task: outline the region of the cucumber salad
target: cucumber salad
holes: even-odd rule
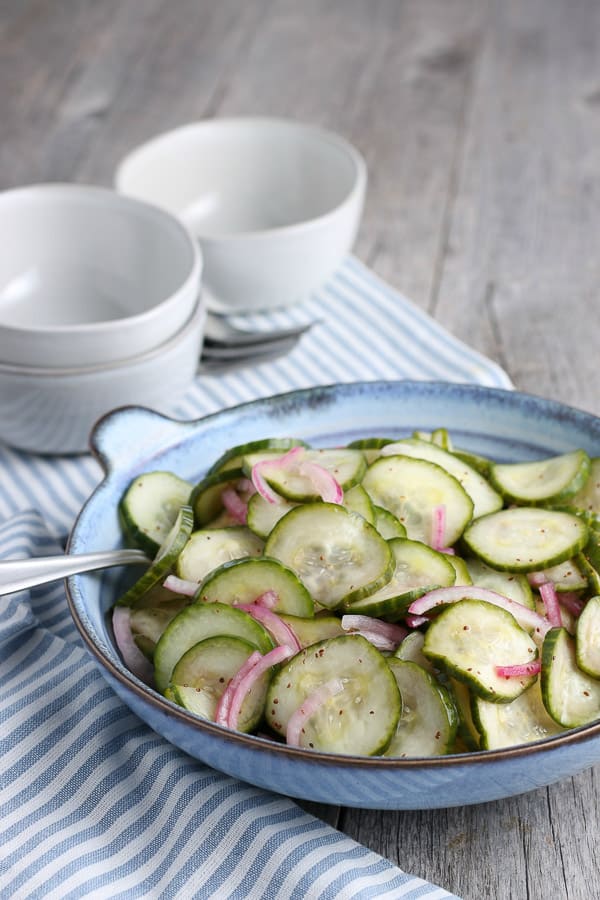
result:
[[[134,479],[121,498],[119,513],[126,540],[143,548],[154,562],[119,599],[111,612],[115,641],[126,666],[140,679],[189,712],[230,729],[321,752],[403,758],[497,749],[539,740],[600,719],[600,462],[580,449],[532,462],[500,463],[455,448],[446,428],[397,440],[371,437],[338,448],[316,449],[297,439],[267,438],[228,450],[195,485],[168,471],[149,471]]]

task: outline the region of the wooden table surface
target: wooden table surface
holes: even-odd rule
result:
[[[0,187],[59,180],[110,184],[116,162],[129,148],[153,135],[191,120],[222,115],[273,114],[309,120],[342,133],[365,153],[370,175],[367,204],[356,248],[356,255],[462,339],[505,366],[516,386],[600,414],[598,350],[600,259],[600,3],[587,0],[245,0],[0,0]],[[469,900],[558,900],[592,900],[600,896],[595,846],[600,814],[599,769],[511,800],[450,810],[393,813],[306,806],[348,834],[413,873],[433,881]]]

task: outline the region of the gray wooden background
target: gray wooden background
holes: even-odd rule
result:
[[[273,114],[307,119],[343,133],[364,152],[370,173],[367,205],[356,248],[357,256],[461,338],[504,365],[517,386],[600,414],[598,350],[600,251],[600,3],[595,0],[171,0],[0,0],[0,187],[59,180],[110,184],[115,164],[128,149],[156,133],[191,120],[218,115]],[[307,806],[351,836],[413,873],[437,882],[469,900],[595,900],[600,894],[595,848],[599,822],[598,769],[556,786],[504,802],[432,812],[377,812]]]

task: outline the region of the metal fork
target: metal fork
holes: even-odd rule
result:
[[[299,326],[265,331],[240,329],[233,325],[223,317],[209,312],[206,322],[203,349],[199,371],[208,374],[260,363],[271,360],[288,353],[295,347],[301,336],[317,323],[313,321]]]

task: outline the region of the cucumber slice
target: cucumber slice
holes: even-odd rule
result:
[[[351,442],[346,446],[350,449],[356,449],[362,451],[368,465],[370,465],[373,461],[379,457],[381,448],[392,442],[391,438],[370,437],[370,438],[359,439]]]
[[[214,636],[223,635],[242,638],[251,644],[264,655],[274,647],[273,642],[266,629],[245,612],[223,604],[216,603],[206,604],[194,603],[181,611],[166,628],[156,646],[154,655],[155,681],[158,690],[164,692],[169,686],[174,668],[183,655],[199,642]]]
[[[451,452],[460,460],[467,464],[485,478],[489,478],[489,473],[493,462],[487,458],[480,455],[456,448]]]
[[[305,649],[284,663],[272,680],[268,691],[265,712],[266,721],[275,732],[285,736],[290,717],[318,687],[333,679],[340,679],[344,690],[326,701],[306,722],[302,736],[302,746],[322,751],[365,756],[377,754],[384,750],[394,735],[401,711],[400,694],[394,677],[383,655],[360,635],[345,635],[320,642]]]
[[[481,737],[481,749],[492,750],[529,743],[562,733],[564,729],[549,716],[543,704],[539,679],[512,702],[502,704],[489,702],[478,697],[473,697],[473,718]]]
[[[472,709],[473,699],[468,686],[462,682],[454,678],[449,678],[448,685],[456,704],[459,718],[459,722],[457,732],[457,736],[464,745],[467,751],[476,751],[481,749],[481,736],[477,727],[474,721]],[[501,706],[504,704],[497,704]]]
[[[303,648],[324,640],[346,634],[341,625],[341,621],[337,616],[320,615],[308,618],[285,614],[279,614],[281,619],[290,627]]]
[[[369,496],[361,484],[357,484],[344,492],[343,506],[351,512],[361,514],[370,524],[375,525],[375,513],[374,508]]]
[[[492,568],[482,561],[476,558],[466,558],[465,562],[470,576],[472,584],[492,590],[531,609],[535,608],[535,603],[530,584],[525,575],[513,572],[499,571]]]
[[[141,475],[133,480],[124,494],[119,505],[119,513],[123,529],[129,540],[142,548],[152,557],[156,555],[174,524],[180,508],[188,503],[192,487],[190,483],[167,471],[153,471]]]
[[[545,569],[538,573],[535,573],[535,583],[536,587],[545,582],[552,582],[557,592],[567,592],[585,590],[588,586],[588,578],[585,572],[576,559],[570,559],[562,563]]]
[[[405,456],[382,456],[369,467],[362,481],[374,504],[390,511],[405,527],[409,538],[432,544],[433,521],[435,508],[443,505],[446,509],[446,542],[449,546],[457,540],[472,517],[473,509],[472,501],[458,481],[444,469],[434,463]]]
[[[413,631],[408,634],[400,644],[394,653],[394,657],[401,660],[415,663],[433,675],[436,670],[430,660],[425,657],[422,651],[424,643],[425,637],[423,633],[419,631]]]
[[[131,608],[130,615],[130,626],[133,638],[140,650],[152,661],[153,657],[155,646],[169,623],[185,606],[189,605],[189,600],[185,598],[175,597],[176,598],[157,607],[141,608]]]
[[[203,640],[193,646],[180,659],[172,672],[170,688],[175,702],[199,716],[214,722],[218,703],[227,685],[245,662],[256,649],[254,645],[241,638],[227,635],[218,635]],[[254,730],[262,718],[267,688],[272,674],[267,670],[243,702],[236,729],[246,733]]]
[[[338,607],[342,602],[357,599],[377,589],[388,581],[393,571],[393,558],[389,545],[362,516],[349,512],[341,506],[328,503],[309,503],[293,509],[275,526],[266,543],[264,554],[279,560],[295,572],[315,600],[324,607],[331,609]]]
[[[439,466],[455,478],[462,486],[473,502],[473,517],[477,518],[500,509],[503,504],[501,496],[478,471],[462,460],[433,443],[412,438],[399,441],[383,448],[382,455],[405,455],[413,458],[426,460]]]
[[[591,677],[600,679],[600,596],[593,596],[588,601],[578,619],[576,629],[576,661],[579,668]]]
[[[455,570],[455,579],[454,584],[457,586],[468,586],[473,584],[473,582],[466,563],[462,557],[452,554],[446,554],[445,557]]]
[[[180,578],[190,581],[202,582],[209,573],[227,561],[253,556],[260,556],[263,550],[264,542],[245,526],[236,526],[219,529],[206,529],[193,532],[180,554],[177,563],[177,574]]]
[[[424,654],[459,680],[467,684],[473,693],[485,699],[495,702],[510,702],[532,684],[536,676],[513,677],[509,678],[498,676],[495,666],[529,663],[535,660],[538,654],[535,644],[528,634],[519,626],[513,616],[505,610],[483,601],[461,600],[446,608],[428,627],[423,648]]]
[[[346,612],[395,619],[405,615],[411,602],[425,593],[438,587],[449,587],[455,583],[455,570],[445,555],[435,551],[423,543],[395,537],[388,542],[394,561],[394,571],[389,581],[376,591],[354,602],[344,602]]]
[[[412,437],[415,439],[433,444],[446,451],[452,451],[452,442],[449,434],[447,428],[436,428],[433,432],[421,431],[420,430],[414,431]]]
[[[366,469],[366,459],[358,449],[332,449],[306,450],[294,465],[265,471],[263,476],[267,482],[279,495],[288,500],[306,502],[316,501],[321,499],[309,475],[304,473],[302,467],[304,463],[315,463],[328,471],[345,491],[360,482]],[[261,455],[251,454],[244,458],[243,468],[249,478],[254,464],[265,458]]]
[[[265,541],[274,527],[283,516],[298,504],[282,499],[277,503],[270,503],[257,492],[251,496],[248,502],[247,525],[253,532]]]
[[[149,568],[117,601],[117,605],[131,606],[137,603],[153,589],[159,587],[162,582],[172,571],[180,554],[187,542],[193,526],[193,514],[190,507],[184,506],[179,511],[170,531]]]
[[[590,473],[588,478],[581,490],[567,500],[568,505],[584,512],[591,516],[596,520],[600,520],[600,458],[592,458],[590,461]]]
[[[493,568],[518,572],[533,572],[555,565],[572,557],[585,546],[588,536],[588,528],[580,518],[569,513],[534,507],[519,507],[499,511],[474,521],[464,532],[463,539],[469,550]]]
[[[554,721],[566,728],[572,728],[592,722],[600,718],[600,682],[582,671],[577,665],[576,659],[575,642],[564,628],[554,628],[547,632],[542,649],[542,663],[541,684],[543,701],[547,711]]]
[[[194,599],[202,601],[227,603],[231,605],[252,603],[261,595],[268,591],[273,591],[277,596],[277,601],[272,610],[277,613],[286,613],[297,616],[309,617],[314,615],[314,604],[311,596],[295,574],[278,560],[261,557],[255,557],[226,562],[211,573],[202,583]]]
[[[207,476],[233,468],[241,468],[244,457],[250,454],[269,452],[279,456],[295,446],[307,446],[304,441],[294,438],[267,438],[253,441],[230,448],[222,454],[207,472]]]
[[[402,712],[394,735],[383,756],[391,757],[423,757],[443,755],[449,752],[454,742],[458,724],[458,714],[453,699],[445,688],[429,673],[413,662],[405,661],[390,656],[387,661],[396,680],[402,700]]]
[[[541,503],[559,503],[574,495],[586,484],[590,471],[590,459],[586,452],[580,449],[546,459],[532,462],[505,464],[493,464],[490,471],[490,479],[492,483],[508,501],[530,505]]]
[[[389,511],[379,506],[373,506],[375,517],[375,526],[379,533],[387,540],[398,537],[401,538],[406,538],[406,529],[402,523]]]
[[[241,468],[233,468],[226,471],[214,473],[206,477],[194,487],[190,499],[190,503],[194,511],[195,524],[199,527],[204,526],[216,519],[223,509],[222,494],[228,488],[236,488],[241,479],[246,479]]]

